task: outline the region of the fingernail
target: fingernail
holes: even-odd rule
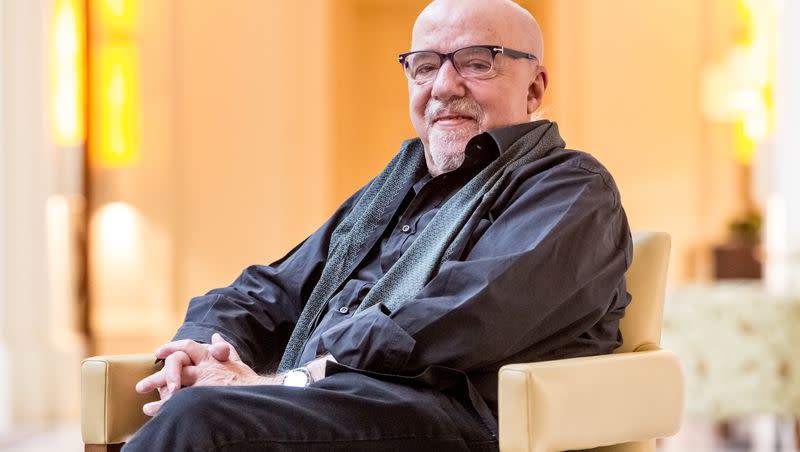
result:
[[[170,392],[174,392],[176,388],[176,384],[174,382],[170,382],[168,385],[168,389]]]
[[[143,387],[143,386],[142,382],[138,382],[135,386],[135,389],[140,392],[142,391]]]

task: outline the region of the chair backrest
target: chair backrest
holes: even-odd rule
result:
[[[627,289],[633,298],[620,322],[623,343],[614,353],[641,351],[657,348],[660,342],[666,280],[670,248],[670,236],[665,232],[642,232],[633,233],[633,243],[634,247],[632,263],[626,274]]]

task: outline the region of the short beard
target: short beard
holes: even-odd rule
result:
[[[463,163],[465,156],[465,147],[469,140],[482,132],[482,127],[484,116],[484,112],[478,103],[472,99],[466,98],[459,98],[444,102],[432,99],[426,106],[425,117],[429,132],[428,139],[428,152],[430,156],[429,167],[429,172],[434,176],[452,171],[460,167]],[[450,131],[444,131],[434,127],[433,121],[436,116],[443,112],[454,114],[462,114],[476,119],[476,125],[474,129],[469,129]]]

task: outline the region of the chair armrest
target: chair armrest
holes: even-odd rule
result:
[[[500,447],[502,451],[526,451],[545,452],[590,448],[670,436],[679,429],[683,408],[683,378],[677,357],[670,351],[659,350],[625,353],[503,366],[499,372],[499,405]]]
[[[159,399],[156,391],[142,395],[135,391],[135,384],[141,379],[159,370],[161,365],[156,365],[153,354],[138,354],[136,355],[116,355],[91,357],[84,360],[81,367],[81,425],[84,444],[114,444],[124,442],[144,424],[148,418],[142,411],[143,404]]]

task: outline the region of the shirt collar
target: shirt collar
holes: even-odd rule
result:
[[[468,168],[477,165],[486,166],[513,145],[518,140],[538,126],[544,121],[535,121],[493,129],[473,137],[468,143],[465,149],[465,159],[462,167]]]
[[[419,175],[416,180],[412,187],[413,187],[415,193],[419,193],[424,185],[433,178],[432,177],[425,167],[425,171]]]
[[[545,120],[540,120],[531,122],[493,129],[487,132],[486,133],[492,137],[495,142],[500,153],[504,152],[514,144],[518,140],[535,128],[548,121]]]

